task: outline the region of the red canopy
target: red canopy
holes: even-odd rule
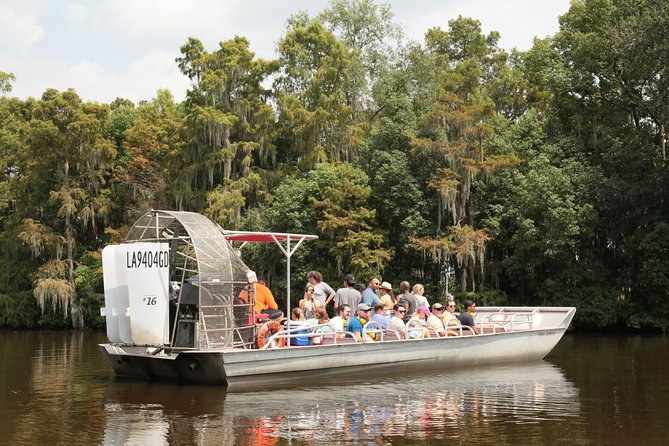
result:
[[[222,233],[228,241],[248,242],[259,242],[264,243],[269,242],[286,241],[290,237],[290,241],[311,240],[317,239],[318,237],[314,235],[279,233],[249,232],[226,232],[228,231]]]

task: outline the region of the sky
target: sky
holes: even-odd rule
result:
[[[219,42],[240,35],[246,37],[257,57],[266,59],[277,58],[275,48],[285,29],[286,20],[297,11],[307,11],[312,17],[328,7],[328,0],[0,0],[0,71],[11,72],[17,77],[11,95],[19,98],[40,97],[47,88],[65,89],[73,87],[84,100],[108,103],[119,97],[136,101],[152,99],[160,88],[170,89],[178,102],[182,100],[189,85],[187,78],[180,73],[175,62],[180,47],[190,37],[199,38],[210,52],[217,50]],[[495,30],[501,34],[499,45],[504,48],[529,49],[535,36],[542,38],[558,31],[558,17],[568,10],[570,0],[377,0],[377,4],[389,4],[394,14],[394,21],[402,26],[408,39],[423,42],[424,33],[431,27],[448,28],[448,21],[461,16],[479,19],[485,33]]]

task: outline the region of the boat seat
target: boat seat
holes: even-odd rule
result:
[[[383,340],[386,341],[393,340],[397,340],[399,339],[394,332],[386,332],[385,334],[384,332]]]
[[[500,326],[492,327],[488,326],[484,326],[482,332],[482,334],[495,333],[499,333],[504,332],[506,331],[504,327]]]
[[[355,339],[348,337],[344,337],[346,338],[337,338],[336,340],[336,344],[355,343],[356,343]],[[335,339],[331,336],[324,336],[321,342],[321,345],[328,345],[335,344]]]

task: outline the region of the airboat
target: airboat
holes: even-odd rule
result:
[[[122,377],[191,383],[227,385],[230,390],[262,387],[298,382],[308,376],[311,383],[337,376],[355,379],[360,369],[377,371],[428,370],[538,360],[544,358],[557,344],[569,326],[575,314],[574,307],[478,307],[475,320],[480,335],[463,326],[449,329],[450,336],[440,337],[435,332],[412,340],[409,331],[424,328],[408,326],[405,333],[388,332],[372,321],[364,325],[362,340],[335,331],[329,324],[307,326],[286,320],[282,326],[254,312],[256,275],[241,259],[242,248],[249,243],[274,243],[286,258],[286,314],[290,314],[291,257],[303,242],[318,239],[313,235],[285,233],[227,231],[201,214],[189,212],[153,210],[138,218],[122,244],[105,246],[102,253],[105,306],[100,310],[106,321],[108,343],[100,344],[100,349],[117,376]],[[279,327],[268,331],[270,325]]]

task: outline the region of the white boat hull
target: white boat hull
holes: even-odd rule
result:
[[[267,349],[230,349],[149,354],[146,347],[126,347],[102,343],[101,349],[118,376],[212,384],[227,384],[231,390],[261,388],[269,383],[274,386],[284,383],[299,383],[307,375],[311,381],[338,375],[348,375],[355,378],[354,371],[358,369],[392,372],[405,372],[409,370],[429,370],[539,360],[545,357],[556,345],[566,330],[573,316],[571,310],[558,327],[532,329],[465,336],[359,343],[346,343],[326,345]]]

